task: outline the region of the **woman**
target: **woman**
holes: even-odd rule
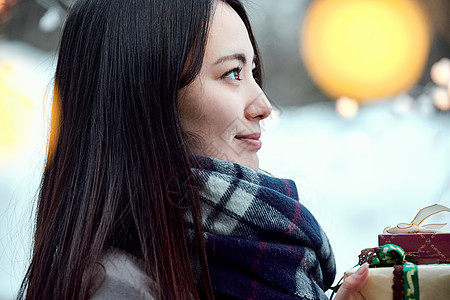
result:
[[[62,37],[55,79],[55,94],[61,106],[61,120],[57,145],[48,160],[39,198],[33,258],[18,297],[30,299],[121,299],[272,298],[298,299],[325,298],[323,291],[334,279],[334,260],[327,239],[310,213],[297,202],[294,183],[259,174],[257,152],[261,146],[259,121],[270,115],[271,107],[260,87],[261,69],[258,52],[246,14],[237,0],[126,0],[79,0],[70,12]],[[364,282],[367,271],[364,266],[361,273],[346,281],[339,296],[349,300]]]

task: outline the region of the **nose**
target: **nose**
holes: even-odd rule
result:
[[[245,109],[245,117],[248,119],[253,119],[262,120],[266,118],[271,114],[272,108],[271,104],[259,85],[255,81],[256,88],[252,94],[249,98],[249,103]]]

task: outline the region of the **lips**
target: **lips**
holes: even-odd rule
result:
[[[244,142],[247,147],[255,148],[257,150],[261,149],[262,143],[259,139],[262,133],[258,132],[257,133],[253,133],[244,135],[237,135],[234,137],[240,141]]]
[[[253,133],[245,135],[236,135],[236,138],[239,139],[247,139],[258,140],[260,138],[261,134],[260,132],[255,132],[257,133]]]

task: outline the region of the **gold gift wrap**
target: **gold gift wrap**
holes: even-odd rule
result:
[[[446,300],[450,299],[450,264],[435,264],[433,265],[418,265],[419,288],[420,300]],[[357,300],[388,300],[393,299],[393,292],[392,288],[393,282],[393,267],[382,267],[378,268],[369,268],[369,277],[365,285],[358,295]],[[358,266],[344,273],[344,279],[356,272]]]

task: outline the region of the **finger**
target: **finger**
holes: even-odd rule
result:
[[[361,290],[366,282],[368,277],[368,264],[366,263],[361,265],[357,271],[352,275],[346,278],[341,286],[338,291],[336,295],[336,300],[344,299],[348,300],[349,299],[355,299],[357,292]]]

